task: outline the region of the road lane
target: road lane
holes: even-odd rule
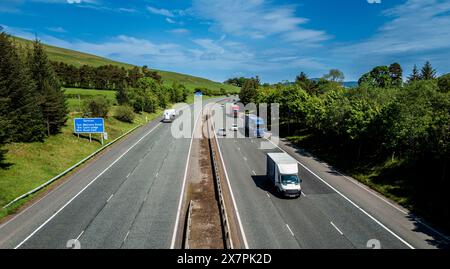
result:
[[[23,248],[66,248],[67,241],[71,239],[79,239],[83,248],[169,248],[177,209],[177,200],[180,195],[184,169],[190,138],[174,139],[171,134],[171,124],[160,124],[159,119],[138,130],[75,173],[67,181],[13,219],[0,227],[0,248],[9,248],[19,246]],[[193,114],[191,120],[195,119]]]
[[[230,131],[228,137],[219,139],[219,143],[223,154],[233,190],[236,194],[236,198],[239,210],[247,213],[243,214],[244,231],[246,231],[250,247],[257,248],[261,247],[286,248],[284,244],[279,243],[276,238],[270,237],[273,227],[257,226],[253,224],[267,221],[261,216],[270,215],[279,219],[277,226],[280,230],[283,223],[288,224],[300,248],[366,248],[368,240],[375,239],[379,240],[383,248],[408,248],[407,246],[355,207],[326,185],[304,169],[300,168],[300,176],[303,180],[303,190],[307,194],[299,199],[289,200],[278,197],[265,176],[266,172],[266,152],[282,152],[278,149],[264,150],[260,146],[261,139],[251,139],[233,138]],[[269,193],[271,204],[263,207],[257,207],[256,205],[267,203],[267,195],[257,195],[263,192]],[[270,238],[267,242],[262,242],[260,238]]]

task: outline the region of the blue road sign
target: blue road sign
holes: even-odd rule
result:
[[[74,121],[74,127],[75,133],[103,133],[105,132],[104,123],[104,119],[102,118],[75,118]]]

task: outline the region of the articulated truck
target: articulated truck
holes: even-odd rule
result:
[[[298,166],[297,161],[286,153],[267,153],[267,177],[271,180],[279,194],[288,197],[299,197],[301,194],[301,181],[298,175]]]

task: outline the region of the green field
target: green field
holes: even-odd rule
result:
[[[103,65],[114,65],[128,69],[132,68],[133,65],[115,61],[105,58],[85,53],[47,45],[45,45],[46,52],[51,60],[74,65],[78,67],[86,64],[95,67]],[[197,87],[205,87],[214,90],[218,90],[221,88],[231,92],[236,92],[240,89],[231,85],[215,82],[207,79],[173,72],[158,70],[153,69],[161,75],[165,85],[170,85],[174,82],[182,83],[189,89],[193,90]],[[27,47],[31,46],[31,41],[22,38],[14,37],[15,40],[19,47]],[[148,64],[150,67],[151,63]]]

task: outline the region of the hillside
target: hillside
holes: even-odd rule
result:
[[[133,67],[133,65],[112,60],[94,55],[48,45],[44,45],[49,58],[53,61],[58,61],[74,65],[78,67],[84,65],[98,66],[105,65],[114,65],[128,69]],[[183,84],[188,88],[193,90],[197,87],[206,87],[206,88],[219,90],[221,87],[229,91],[237,91],[240,89],[234,86],[212,81],[207,79],[173,72],[159,70],[153,69],[161,75],[165,84],[170,85],[175,81]],[[13,37],[17,44],[21,47],[31,46],[32,41],[17,37]],[[148,64],[150,67],[151,63]]]

